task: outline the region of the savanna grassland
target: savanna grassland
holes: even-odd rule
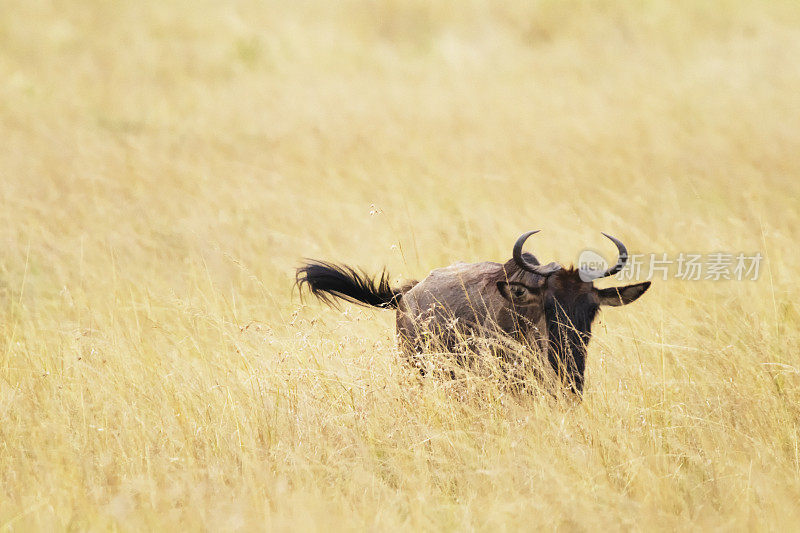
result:
[[[529,530],[539,527],[585,530],[779,530],[800,524],[800,271],[800,6],[795,1],[650,2],[572,1],[118,2],[2,1],[0,13],[0,529],[64,529]],[[293,292],[294,270],[302,257],[333,259],[376,271],[386,264],[393,279],[418,278],[452,261],[506,260],[520,232],[544,229],[528,246],[542,259],[570,264],[586,246],[613,255],[600,230],[615,234],[635,252],[760,252],[765,256],[758,281],[656,281],[645,297],[628,307],[603,311],[590,350],[583,403],[511,394],[493,379],[422,380],[404,364],[395,347],[393,314],[350,306],[334,311]]]

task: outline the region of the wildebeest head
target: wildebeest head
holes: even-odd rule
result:
[[[617,246],[619,254],[616,264],[604,271],[582,271],[571,267],[565,268],[555,263],[541,265],[534,255],[521,252],[525,241],[539,230],[523,234],[516,242],[513,251],[513,258],[504,266],[506,279],[497,282],[498,290],[511,304],[521,319],[520,324],[538,322],[543,315],[548,328],[539,335],[546,334],[547,355],[550,363],[564,382],[579,392],[583,389],[586,348],[591,336],[591,325],[602,305],[618,306],[627,304],[635,300],[649,288],[650,281],[624,286],[599,289],[594,287],[593,280],[614,275],[624,267],[628,257],[627,248],[617,239],[604,233]]]

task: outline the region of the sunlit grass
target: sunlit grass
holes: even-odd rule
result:
[[[579,529],[782,529],[800,521],[800,312],[797,307],[800,212],[800,10],[794,2],[496,2],[350,2],[336,3],[11,3],[0,18],[0,395],[0,527],[11,529],[253,529]],[[393,314],[353,307],[331,310],[292,292],[294,270],[303,256],[334,260],[374,270],[386,265],[395,278],[422,278],[432,269],[458,261],[507,260],[521,231],[544,229],[530,245],[541,259],[572,263],[585,247],[612,253],[599,231],[611,232],[637,252],[762,252],[766,258],[758,282],[657,281],[640,302],[603,312],[590,348],[583,403],[514,394],[490,376],[454,380],[420,379],[395,349]]]

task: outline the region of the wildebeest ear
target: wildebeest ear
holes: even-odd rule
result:
[[[503,297],[517,306],[527,306],[538,302],[540,292],[538,288],[533,288],[518,282],[514,282],[498,281],[497,286],[498,290]]]
[[[629,304],[641,296],[652,284],[649,280],[644,282],[620,287],[614,287],[597,290],[597,294],[601,305],[617,306]]]

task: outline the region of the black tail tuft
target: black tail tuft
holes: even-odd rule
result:
[[[328,262],[311,260],[296,270],[296,283],[302,293],[303,287],[307,286],[310,292],[323,302],[335,307],[336,303],[331,297],[336,297],[356,304],[384,308],[397,308],[401,292],[391,288],[388,279],[388,275],[385,270],[378,276],[371,278],[365,273],[344,265],[338,265]]]

